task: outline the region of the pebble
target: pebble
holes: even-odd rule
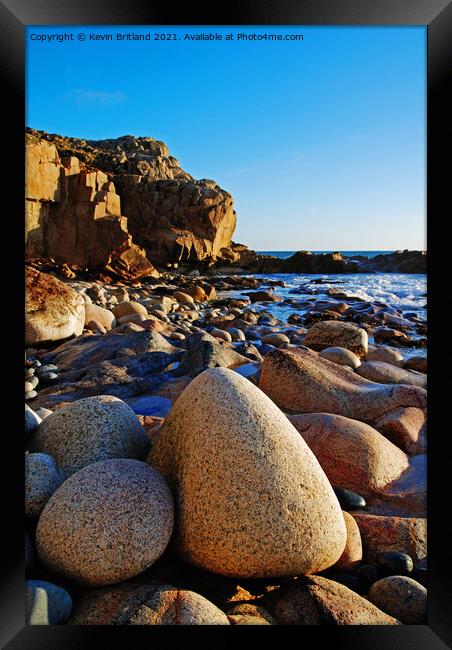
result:
[[[29,392],[33,391],[35,386],[29,381],[26,381],[25,384],[25,393],[29,393]]]
[[[365,508],[366,504],[365,499],[360,495],[355,492],[346,489],[341,487],[332,487],[338,499],[342,509],[346,511],[353,510],[361,509]]]
[[[382,570],[374,565],[366,564],[367,565],[362,565],[355,570],[355,575],[361,580],[364,585],[368,588],[384,576]]]
[[[41,423],[43,418],[36,412],[35,412],[25,403],[25,436],[28,437],[37,427]]]
[[[54,625],[61,624],[69,618],[72,610],[72,600],[69,594],[62,588],[51,583],[40,580],[28,580],[26,583],[25,617],[27,625]]]
[[[58,375],[54,372],[45,372],[47,373],[42,373],[40,376],[40,380],[43,385],[51,385],[57,382],[58,378]]]
[[[34,390],[29,391],[25,392],[25,399],[28,400],[33,399],[37,396],[37,392]]]
[[[245,341],[246,339],[244,332],[241,329],[237,328],[229,328],[229,333],[232,337],[232,341]]]
[[[411,573],[413,569],[413,560],[408,554],[400,552],[383,552],[377,554],[376,559],[379,565],[394,575],[407,575]]]
[[[383,578],[372,585],[369,591],[368,597],[370,601],[380,609],[390,615],[407,625],[425,625],[427,621],[427,591],[425,587],[411,578],[404,576],[395,575]]]
[[[45,365],[40,367],[36,372],[36,373],[39,377],[42,374],[50,372],[58,372],[58,370],[59,370],[57,366],[53,364],[47,364]]]

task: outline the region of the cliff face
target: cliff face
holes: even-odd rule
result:
[[[126,279],[133,279],[144,276],[158,276],[157,272],[147,258],[144,251],[134,244],[127,228],[127,219],[121,215],[120,197],[106,174],[98,169],[82,166],[76,156],[60,157],[55,145],[31,133],[27,133],[25,141],[26,160],[25,247],[26,258],[40,257],[51,258],[58,262],[68,262],[82,267],[103,268]]]
[[[29,201],[39,201],[40,207],[28,205],[28,239],[27,248],[30,252],[40,250],[57,259],[60,249],[52,234],[55,228],[61,232],[61,215],[64,211],[68,242],[65,253],[73,247],[95,246],[91,237],[81,242],[78,221],[80,212],[86,213],[87,207],[80,208],[79,203],[91,203],[90,220],[126,217],[127,223],[122,220],[122,229],[130,232],[134,242],[144,248],[149,259],[158,264],[183,260],[197,261],[208,260],[215,261],[230,244],[237,223],[231,195],[223,190],[213,181],[204,179],[196,181],[181,168],[177,160],[171,156],[164,143],[150,138],[138,138],[127,136],[113,140],[89,141],[53,135],[27,129],[29,140],[34,139],[40,151],[27,147],[27,165],[30,170],[27,194]],[[56,170],[58,155],[64,166],[64,179],[77,174],[76,190],[73,183],[56,188],[61,181],[61,173]],[[61,209],[47,214],[48,201],[61,203]],[[113,236],[104,220],[105,237]],[[33,193],[34,178],[39,178],[39,187]],[[115,238],[118,234],[117,223],[113,229]],[[60,213],[60,219],[55,219],[55,212]]]

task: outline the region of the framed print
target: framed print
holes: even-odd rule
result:
[[[6,485],[7,524],[2,593],[2,647],[57,649],[84,646],[187,642],[230,645],[243,635],[249,642],[289,632],[352,648],[442,649],[452,644],[448,540],[444,530],[445,435],[435,358],[444,361],[441,276],[434,267],[446,254],[438,249],[438,224],[449,203],[443,153],[451,145],[450,108],[444,92],[451,79],[452,8],[450,2],[305,2],[256,7],[199,7],[177,13],[145,2],[94,2],[80,9],[71,3],[3,0],[0,4],[4,105],[5,252],[9,254],[4,292],[5,349],[12,358],[3,368],[13,431],[23,407],[18,374],[25,344],[25,474],[17,436],[5,428],[5,439],[14,441],[3,460],[14,470]],[[435,426],[427,446],[427,406]]]

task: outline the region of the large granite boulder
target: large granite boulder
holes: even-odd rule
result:
[[[51,341],[55,341],[82,334],[85,320],[85,303],[81,295],[59,280],[47,274],[42,273],[28,266],[25,269],[25,345],[31,346]]]
[[[346,528],[340,507],[332,488],[318,462],[301,437],[278,408],[248,380],[225,367],[207,370],[193,380],[179,397],[153,442],[148,462],[161,471],[170,484],[176,504],[176,520],[173,540],[175,549],[180,556],[191,563],[212,572],[234,577],[269,577],[312,573],[329,567],[339,559],[346,543]]]

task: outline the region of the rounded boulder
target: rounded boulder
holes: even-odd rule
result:
[[[115,583],[137,575],[152,565],[164,551],[172,533],[174,517],[173,502],[167,483],[158,472],[141,461],[126,459],[114,459],[96,463],[79,471],[64,482],[51,497],[40,516],[36,533],[36,548],[40,559],[46,568],[81,585],[100,586]]]
[[[52,413],[38,427],[31,438],[30,451],[49,453],[63,471],[68,476],[88,465],[111,458],[128,458],[143,459],[148,451],[150,444],[145,431],[132,409],[123,401],[113,396],[101,395],[78,400]]]
[[[332,484],[346,489],[355,491],[365,496],[370,496],[382,493],[391,482],[397,480],[409,466],[408,456],[372,427],[362,422],[341,416],[322,413],[310,414],[290,416],[290,420],[313,452]]]
[[[237,577],[269,577],[310,573],[323,570],[338,560],[345,546],[346,529],[340,506],[331,486],[314,455],[282,412],[250,381],[227,368],[213,368],[202,373],[190,383],[177,400],[154,441],[148,459],[169,481],[176,503],[177,518],[175,523],[174,548],[180,556],[195,565],[218,574]]]

